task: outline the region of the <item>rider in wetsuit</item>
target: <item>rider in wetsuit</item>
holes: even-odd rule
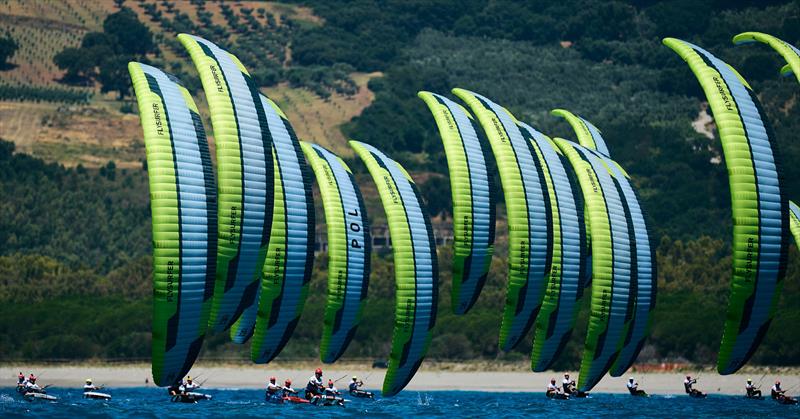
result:
[[[283,394],[282,393],[283,387],[276,384],[276,377],[273,376],[269,378],[269,382],[266,388],[266,400],[277,399],[282,398]]]
[[[746,389],[746,396],[749,398],[761,398],[762,394],[761,390],[756,387],[753,383],[751,379],[747,379],[747,382],[745,387]]]
[[[776,380],[775,384],[772,386],[771,391],[771,395],[772,399],[779,400],[785,397],[785,390],[782,389],[780,380]]]
[[[360,389],[364,384],[362,380],[358,380],[357,376],[352,376],[352,380],[349,384],[349,391],[350,395],[357,397],[364,397],[373,398],[373,393]]]
[[[292,383],[291,379],[286,379],[284,384],[282,388],[282,395],[285,399],[285,397],[293,396],[297,394],[297,391],[295,390],[291,387]]]
[[[685,380],[684,381],[685,392],[691,396],[697,397],[705,395],[701,391],[693,388],[692,386],[697,383],[697,379],[692,379],[691,376],[687,375]]]
[[[340,393],[334,385],[333,380],[329,379],[328,386],[324,390],[324,394],[326,399],[337,404],[342,405],[344,404],[344,400],[340,397]]]
[[[309,379],[305,389],[305,399],[310,400],[320,397],[324,389],[322,378],[323,373],[321,368],[317,368],[314,375]]]
[[[637,389],[639,384],[634,379],[634,377],[630,377],[626,385],[628,390],[631,395],[636,396],[643,396],[647,394],[644,390]]]
[[[89,392],[96,391],[101,389],[101,387],[93,385],[92,379],[90,378],[85,379],[85,384],[83,388],[84,393]]]
[[[562,394],[561,388],[556,384],[556,380],[555,378],[551,378],[550,382],[547,387],[546,393],[548,397],[554,397],[559,394]]]
[[[569,394],[573,393],[574,391],[574,387],[575,383],[574,380],[571,380],[569,374],[565,372],[564,376],[564,380],[563,378],[562,383],[563,392]]]

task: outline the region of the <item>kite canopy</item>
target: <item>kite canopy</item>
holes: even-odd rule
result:
[[[243,337],[253,333],[251,345],[251,359],[257,363],[267,363],[280,353],[298,324],[307,295],[313,265],[315,230],[315,215],[312,188],[312,175],[304,157],[298,140],[286,116],[272,101],[261,95],[261,102],[273,141],[274,171],[274,204],[272,225],[266,257],[262,269],[262,277],[258,306],[251,306],[232,329],[232,338],[238,330]],[[249,322],[242,324],[246,318]]]
[[[190,94],[175,77],[148,65],[132,62],[128,66],[138,104],[146,149],[152,219],[153,255],[152,373],[155,384],[161,386],[173,385],[183,378],[195,361],[205,336],[213,292],[217,242],[217,198],[209,147],[198,110]]]
[[[575,320],[584,291],[585,263],[587,252],[582,203],[578,197],[577,185],[573,184],[566,170],[568,163],[551,139],[527,124],[518,123],[523,137],[532,144],[537,160],[542,168],[541,173],[545,182],[553,227],[548,249],[551,261],[549,270],[545,273],[546,289],[540,311],[535,320],[533,346],[531,356],[531,368],[535,371],[543,371],[549,369],[568,341],[574,326]]]
[[[775,137],[757,98],[747,83],[733,68],[698,46],[673,38],[666,38],[663,42],[686,61],[703,88],[713,113],[719,132],[729,176],[733,217],[733,274],[727,315],[717,365],[720,374],[732,374],[742,367],[750,358],[765,335],[774,314],[786,268],[789,222],[788,202],[781,188],[780,168],[775,161]]]
[[[790,230],[793,237],[796,245],[800,246],[800,208],[797,204],[792,201],[789,202],[790,208]]]
[[[412,378],[421,364],[429,346],[437,312],[438,294],[438,264],[432,228],[418,190],[409,174],[396,162],[377,149],[365,143],[350,140],[350,145],[364,162],[377,186],[387,217],[392,242],[396,287],[396,309],[391,354],[382,390],[383,396],[393,396],[402,390]]]
[[[208,101],[215,141],[218,183],[218,242],[216,280],[209,326],[214,333],[228,329],[245,310],[256,304],[260,285],[261,271],[265,258],[273,216],[273,171],[272,138],[265,108],[262,103],[257,85],[236,57],[206,39],[181,33],[177,38],[187,50],[197,69]]]
[[[785,77],[789,77],[793,75],[800,81],[800,50],[789,43],[771,35],[758,32],[744,32],[733,37],[733,44],[738,45],[759,42],[767,44],[779,53],[788,63],[780,70],[781,75]]]
[[[524,337],[530,329],[540,309],[546,288],[545,273],[550,271],[551,253],[548,247],[552,243],[553,227],[542,168],[535,156],[533,145],[522,134],[513,116],[504,108],[482,96],[463,89],[454,89],[453,93],[467,104],[479,121],[486,133],[497,163],[508,214],[509,244],[509,275],[506,300],[500,334],[500,348],[505,351],[513,349]]]
[[[491,188],[491,176],[488,172],[485,150],[478,136],[478,131],[471,115],[462,106],[443,96],[425,91],[417,93],[429,108],[437,124],[444,147],[449,169],[453,208],[454,249],[453,264],[452,305],[455,314],[464,314],[474,305],[485,283],[491,263],[494,248],[495,222],[495,211]]]
[[[568,159],[579,181],[586,207],[587,224],[591,230],[592,264],[591,307],[588,330],[581,365],[578,386],[584,392],[594,387],[608,370],[617,357],[620,343],[625,335],[626,323],[630,318],[631,272],[631,258],[633,234],[630,230],[618,182],[612,176],[602,154],[572,142],[557,138],[555,142]]]
[[[360,190],[350,169],[339,157],[319,145],[303,142],[302,149],[316,177],[320,190],[327,228],[328,246],[328,294],[323,324],[324,324],[320,354],[321,360],[326,363],[335,362],[344,352],[354,336],[361,318],[367,293],[370,271],[371,243],[367,213]]]
[[[626,315],[624,338],[620,343],[620,352],[610,370],[612,376],[622,375],[636,359],[644,344],[652,323],[652,312],[655,306],[655,264],[654,249],[650,242],[650,237],[642,208],[627,173],[614,161],[610,158],[610,153],[599,129],[585,119],[566,110],[556,109],[552,113],[557,116],[565,118],[575,132],[580,144],[596,153],[611,174],[617,188],[624,210],[630,234],[631,261],[629,310]]]

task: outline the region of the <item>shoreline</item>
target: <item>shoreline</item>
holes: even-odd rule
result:
[[[800,368],[750,367],[743,372],[727,376],[721,376],[711,369],[702,371],[630,372],[621,377],[605,376],[591,391],[597,393],[627,393],[625,382],[632,375],[649,394],[678,395],[684,394],[682,382],[686,373],[698,378],[697,388],[710,394],[743,395],[745,382],[750,377],[768,395],[769,389],[777,377],[792,394],[800,392]],[[459,365],[463,368],[489,367],[485,364],[434,363],[420,369],[406,388],[406,391],[465,391],[542,393],[550,378],[556,378],[560,384],[563,372],[550,371],[535,374],[525,369],[505,370],[497,367],[480,370],[452,370]],[[267,365],[199,362],[190,373],[208,389],[263,389],[269,376],[276,376],[280,382],[290,377],[295,388],[302,388],[319,363],[307,362],[278,362]],[[68,364],[25,364],[22,371],[26,376],[31,372],[40,377],[40,383],[62,388],[81,387],[85,378],[92,378],[96,384],[112,387],[153,387],[149,364],[72,363]],[[357,375],[369,389],[380,389],[386,369],[373,369],[363,363],[345,363],[321,366],[325,372],[324,379],[338,379],[336,387],[345,388],[351,375]],[[0,367],[0,387],[14,387],[21,364],[2,363]],[[578,375],[576,371],[567,371],[573,379]]]

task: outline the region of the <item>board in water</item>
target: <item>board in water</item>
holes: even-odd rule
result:
[[[52,401],[58,400],[58,398],[54,396],[43,393],[29,392],[24,394],[24,398],[29,401],[39,400]]]
[[[185,394],[180,394],[173,396],[171,400],[172,402],[191,403],[196,403],[199,401],[212,399],[212,396],[210,395],[199,393],[190,392]]]
[[[564,393],[559,393],[547,392],[546,395],[548,398],[560,400],[567,400],[569,399],[569,395]]]
[[[362,390],[354,390],[349,392],[350,395],[356,398],[365,398],[374,399],[374,394],[371,392],[366,391]]]
[[[111,395],[109,394],[98,392],[93,391],[83,392],[83,397],[87,399],[102,400],[109,400],[111,399]]]
[[[294,396],[288,396],[283,398],[283,400],[290,403],[301,404],[308,404],[311,402],[310,401],[300,397]]]

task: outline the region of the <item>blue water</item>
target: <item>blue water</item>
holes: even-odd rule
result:
[[[165,390],[150,388],[133,388],[107,389],[114,399],[107,401],[83,400],[81,391],[76,389],[49,388],[48,393],[60,398],[54,402],[27,402],[17,395],[13,388],[0,388],[0,416],[89,417],[185,417],[190,414],[205,417],[261,417],[279,415],[283,418],[317,416],[332,417],[375,417],[408,419],[413,416],[434,417],[553,417],[558,414],[564,417],[668,417],[672,418],[689,417],[800,417],[800,407],[779,405],[771,400],[754,401],[735,396],[710,396],[706,399],[692,399],[685,395],[655,396],[648,398],[636,398],[623,394],[593,394],[589,399],[549,400],[540,393],[494,393],[447,391],[431,391],[427,392],[405,391],[396,397],[376,400],[354,399],[344,407],[328,407],[305,405],[277,405],[265,403],[261,390],[204,390],[214,399],[196,404],[170,403]]]

